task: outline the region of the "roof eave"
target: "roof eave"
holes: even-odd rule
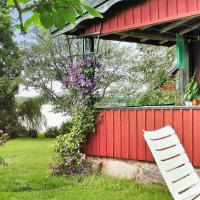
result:
[[[64,29],[60,30],[56,29],[52,30],[51,33],[53,37],[56,37],[63,34],[67,34],[73,32],[73,30],[78,29],[78,26],[82,23],[87,20],[91,20],[96,18],[97,17],[90,15],[92,14],[87,13],[86,14],[82,16],[77,18],[74,24],[69,24],[64,27]],[[96,11],[97,9],[100,13],[105,14],[111,7],[117,3],[123,1],[127,1],[125,0],[108,0],[110,1],[105,1],[105,2],[96,7]]]

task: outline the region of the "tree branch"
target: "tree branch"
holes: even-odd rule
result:
[[[22,14],[23,12],[17,0],[14,0],[14,3],[17,10],[19,14],[19,17],[18,18],[20,22],[21,33],[24,34],[26,34],[25,27],[24,29]]]

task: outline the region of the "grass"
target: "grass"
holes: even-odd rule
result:
[[[58,177],[51,176],[47,168],[48,163],[55,140],[42,138],[36,139],[23,139],[10,140],[4,147],[0,149],[0,154],[8,164],[8,166],[0,166],[0,200],[67,200],[123,200],[172,200],[167,188],[159,185],[143,185],[132,181],[120,180],[108,177],[104,177],[97,175],[89,175],[81,178],[75,177],[66,177],[62,176]]]

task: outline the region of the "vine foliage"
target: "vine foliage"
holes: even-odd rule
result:
[[[82,145],[86,142],[88,134],[95,132],[95,121],[97,110],[96,112],[95,105],[96,101],[99,99],[99,95],[98,91],[100,79],[97,75],[98,70],[101,66],[100,62],[96,57],[92,58],[88,57],[82,60],[78,58],[74,64],[70,64],[66,66],[67,72],[63,76],[63,80],[72,98],[74,103],[73,108],[73,112],[72,127],[70,133],[64,135],[59,137],[56,145],[54,151],[51,162],[49,167],[54,174],[65,174],[69,175],[86,173],[90,171],[89,163],[84,159],[81,151]]]

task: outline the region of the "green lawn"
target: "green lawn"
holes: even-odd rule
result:
[[[157,185],[142,185],[131,181],[119,180],[108,177],[102,177],[98,175],[90,175],[83,178],[55,177],[50,176],[47,167],[55,139],[47,139],[41,138],[39,139],[18,139],[9,141],[0,151],[0,154],[9,165],[5,167],[0,166],[0,200],[74,200],[139,200],[172,200],[167,188]]]

